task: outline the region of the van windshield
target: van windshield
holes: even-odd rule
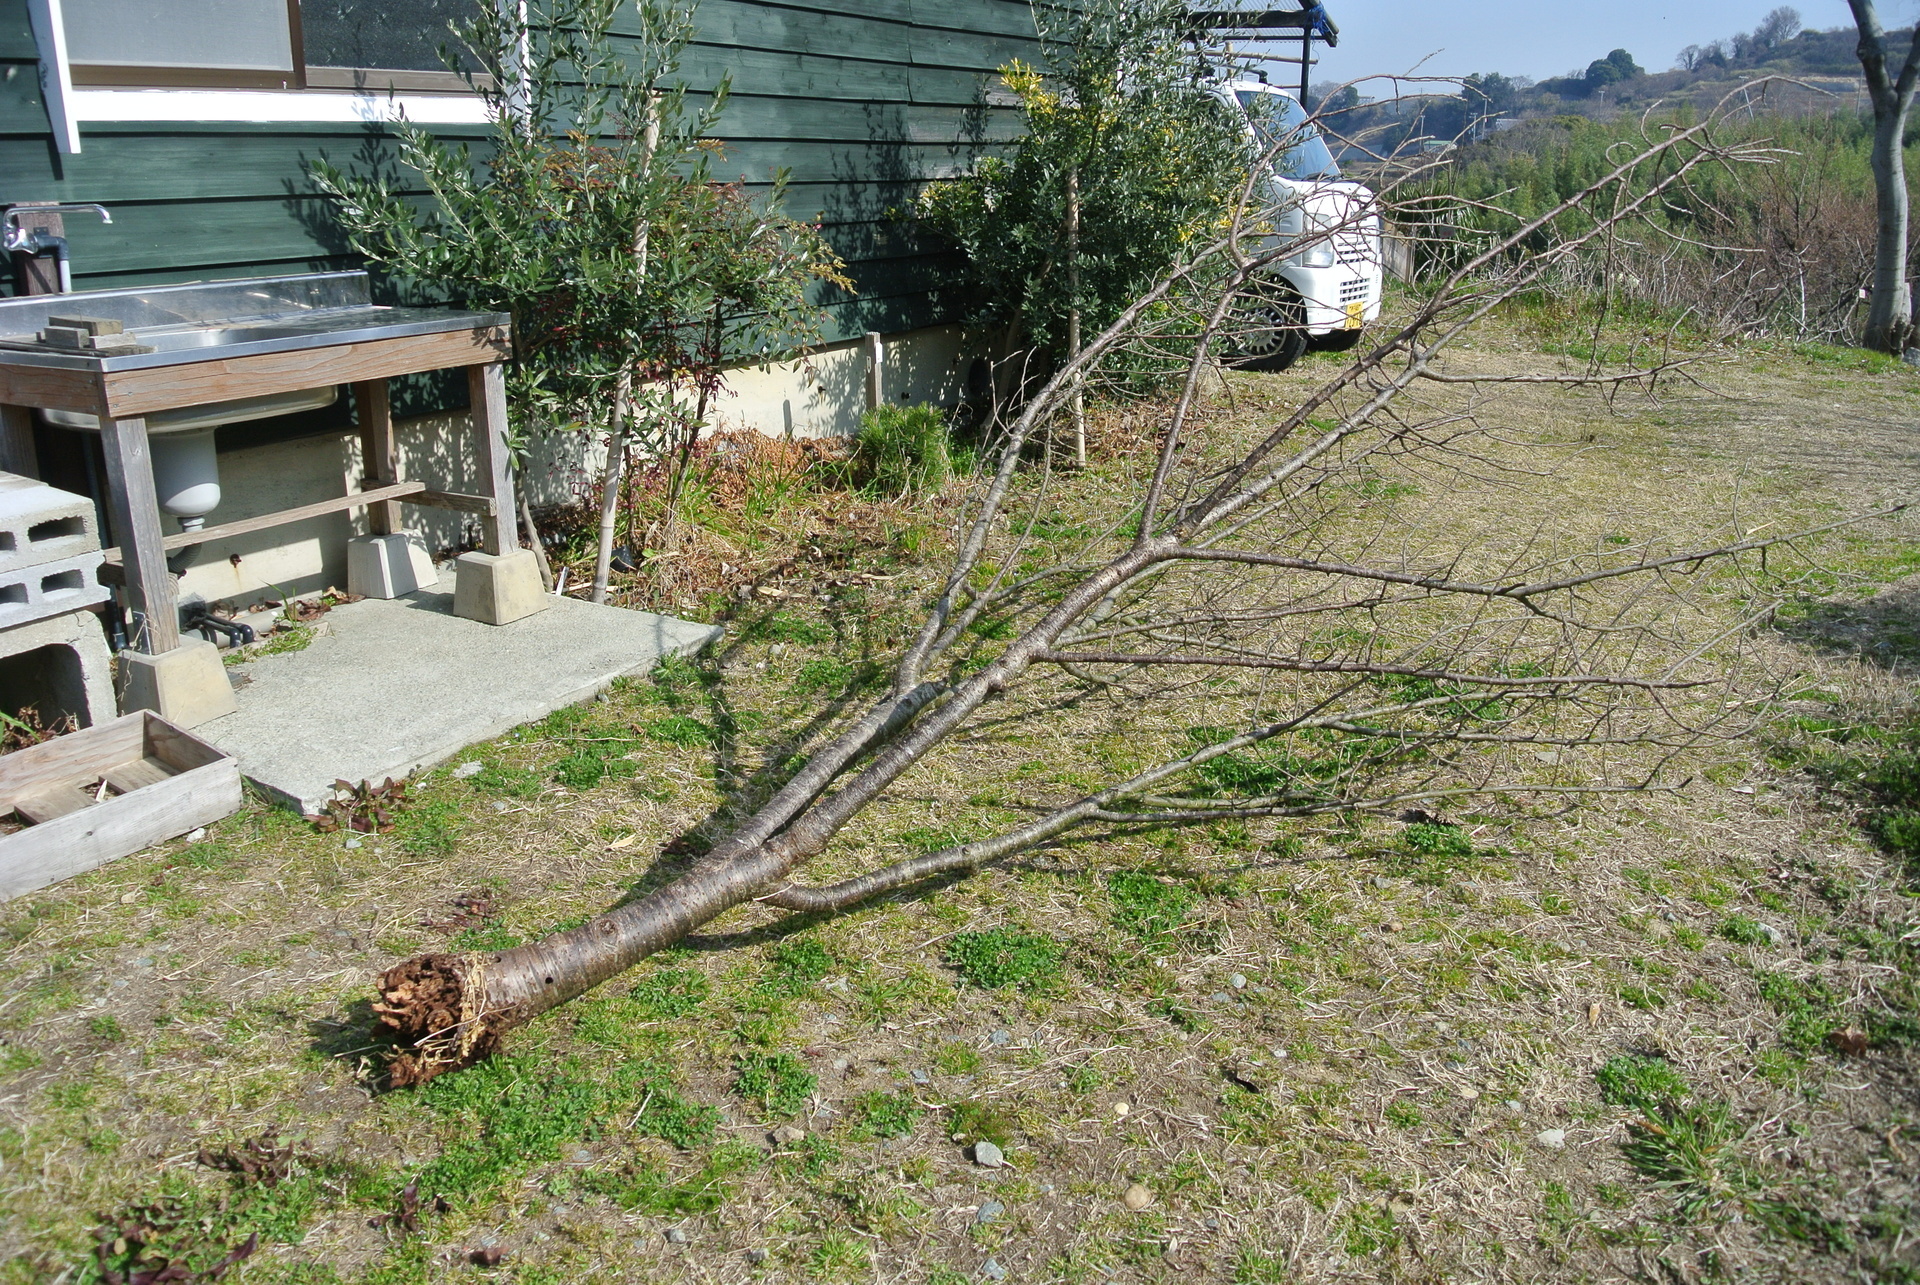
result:
[[[1296,180],[1339,179],[1340,171],[1317,128],[1308,123],[1302,107],[1290,95],[1254,90],[1235,90],[1235,96],[1247,114],[1262,152],[1284,139],[1290,144],[1275,157],[1275,168],[1281,177]]]

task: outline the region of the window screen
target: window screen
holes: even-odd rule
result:
[[[301,8],[305,61],[308,66],[445,72],[448,68],[439,53],[443,44],[458,56],[465,51],[450,26],[472,18],[476,0],[303,0]]]
[[[287,0],[64,0],[63,13],[70,59],[77,64],[138,67],[170,67],[256,71],[292,71],[293,63]]]

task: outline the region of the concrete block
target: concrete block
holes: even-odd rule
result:
[[[104,555],[96,548],[51,561],[0,569],[0,631],[52,616],[64,615],[107,600],[111,592],[97,580]]]
[[[367,598],[391,599],[437,584],[438,574],[421,534],[413,531],[402,531],[386,535],[355,537],[347,541],[348,593]]]
[[[19,568],[69,559],[100,548],[95,505],[89,498],[57,489],[37,480],[0,472],[0,574]]]
[[[456,562],[454,614],[491,625],[503,625],[532,615],[549,607],[553,601],[544,591],[534,553],[526,548],[499,555],[472,552],[460,555]]]
[[[211,642],[195,638],[168,652],[151,655],[128,650],[120,654],[120,704],[123,714],[146,708],[179,727],[190,728],[234,712],[238,704],[217,646]]]
[[[99,619],[93,612],[82,610],[54,616],[0,632],[0,707],[15,711],[32,705],[48,723],[71,713],[83,728],[109,722],[116,716],[109,651]]]

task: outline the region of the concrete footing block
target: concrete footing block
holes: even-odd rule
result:
[[[535,555],[531,550],[522,549],[499,555],[473,552],[460,555],[456,562],[454,614],[491,625],[502,625],[530,616],[549,607],[552,601],[544,591]]]
[[[418,532],[403,531],[390,534],[350,538],[347,548],[349,594],[367,598],[391,599],[436,584],[438,575],[423,538]]]
[[[116,715],[110,654],[100,621],[93,612],[82,610],[55,616],[0,631],[0,707],[16,709],[32,706],[49,723],[70,713],[82,728],[110,722]]]
[[[120,709],[125,714],[140,709],[151,710],[178,727],[190,728],[234,712],[237,708],[235,694],[215,644],[195,638],[168,652],[150,655],[129,650],[120,653]]]

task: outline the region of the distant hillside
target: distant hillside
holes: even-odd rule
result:
[[[1316,85],[1315,103],[1332,131],[1348,141],[1351,162],[1421,146],[1427,149],[1483,137],[1533,118],[1576,115],[1603,121],[1664,106],[1704,111],[1732,95],[1737,106],[1770,114],[1797,116],[1868,110],[1857,52],[1857,32],[1850,27],[1804,32],[1794,10],[1776,9],[1756,30],[1677,52],[1672,70],[1648,72],[1627,49],[1615,49],[1580,70],[1538,82],[1491,72],[1467,77],[1459,93],[1406,95],[1390,99],[1369,99],[1359,90]],[[1896,67],[1905,57],[1915,32],[1910,28],[1889,33],[1889,57]]]

